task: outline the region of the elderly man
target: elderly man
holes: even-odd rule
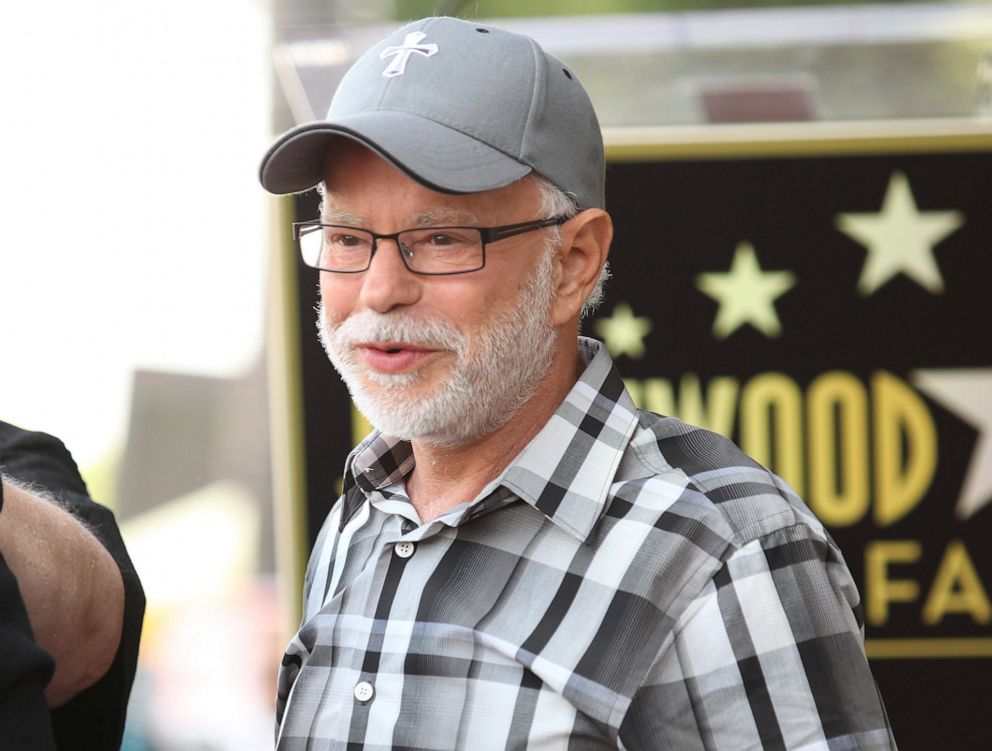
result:
[[[839,551],[825,530],[788,486],[719,436],[636,408],[602,345],[578,336],[581,315],[599,296],[613,228],[605,207],[602,139],[590,101],[573,73],[527,37],[446,17],[409,24],[365,54],[343,78],[326,119],[284,133],[262,161],[262,185],[279,194],[321,187],[321,218],[294,227],[305,262],[320,270],[319,336],[356,402],[376,429],[347,458],[345,489],[320,533],[306,576],[304,619],[283,660],[278,692],[278,748],[462,749],[701,748],[889,749],[895,745],[863,651],[859,597]]]

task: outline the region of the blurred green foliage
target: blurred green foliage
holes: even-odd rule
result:
[[[893,4],[906,3],[906,0],[394,0],[395,19],[402,20],[433,15],[449,15],[468,18],[607,14],[612,13],[638,13],[796,6]]]

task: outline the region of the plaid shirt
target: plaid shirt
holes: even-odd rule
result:
[[[580,340],[587,368],[553,417],[512,463],[475,498],[422,525],[404,492],[404,479],[415,465],[409,444],[373,432],[349,457],[344,495],[333,508],[314,547],[306,578],[303,623],[284,656],[277,689],[278,749],[677,749],[893,749],[895,744],[865,656],[859,595],[839,550],[823,527],[790,488],[721,436],[636,409],[605,349],[592,340]]]

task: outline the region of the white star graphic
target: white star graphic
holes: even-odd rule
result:
[[[596,333],[603,339],[609,353],[615,357],[625,354],[635,359],[641,358],[645,352],[643,338],[652,330],[652,323],[649,318],[634,316],[632,309],[627,303],[620,303],[615,307],[611,316],[596,321],[595,326]]]
[[[893,172],[879,213],[838,213],[836,220],[837,228],[866,247],[868,254],[858,284],[858,291],[865,296],[873,293],[901,271],[933,294],[940,294],[945,286],[933,254],[933,246],[964,224],[964,215],[958,211],[918,211],[907,177],[899,172]]]
[[[781,325],[774,306],[774,300],[796,285],[795,274],[785,271],[763,271],[759,265],[753,246],[745,241],[737,246],[731,267],[728,272],[710,272],[697,275],[696,282],[697,288],[719,302],[719,309],[713,327],[714,336],[723,339],[745,324],[750,324],[770,338],[781,334]]]
[[[949,369],[945,370],[919,370],[912,374],[913,383],[918,388],[978,430],[978,437],[956,507],[956,515],[966,520],[992,501],[992,369]]]

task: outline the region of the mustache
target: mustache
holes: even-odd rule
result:
[[[351,346],[361,343],[401,343],[413,345],[426,345],[455,351],[461,353],[465,347],[465,337],[450,323],[437,319],[422,319],[399,313],[379,313],[368,309],[348,317],[337,325],[330,324],[321,305],[318,311],[321,320],[329,326],[331,336],[338,345]]]

